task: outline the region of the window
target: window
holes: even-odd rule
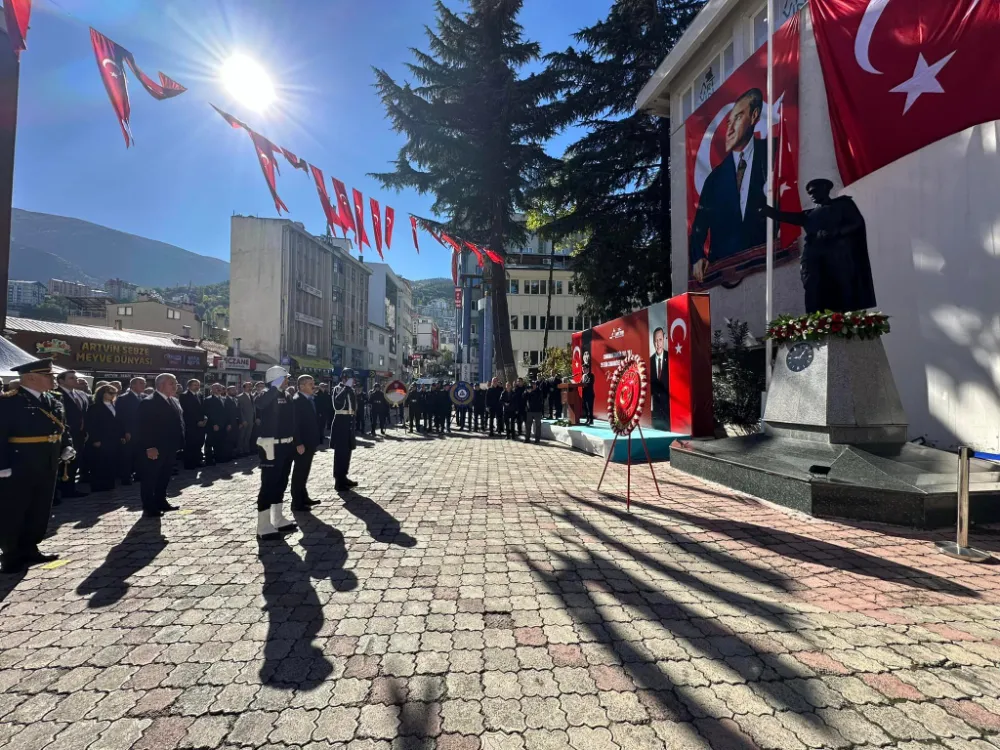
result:
[[[540,293],[544,295],[547,293],[546,290],[546,282],[547,281],[543,280],[539,282],[539,285]]]
[[[379,345],[384,347],[385,343],[385,337],[382,333],[379,336]]]
[[[182,317],[180,311],[175,310],[167,308],[167,318],[173,320],[178,320]]]
[[[693,88],[688,88],[682,95],[681,103],[682,119],[686,120],[693,112],[693,107],[692,103],[693,95]]]
[[[765,6],[754,18],[753,20],[754,52],[767,42],[767,10]]]
[[[118,316],[133,316],[133,307],[129,306],[118,306],[117,311]]]
[[[537,328],[537,318],[535,315],[531,315],[533,316],[530,316],[530,329],[532,330],[536,330]]]
[[[574,282],[569,280],[568,285],[568,294],[570,295],[574,295]]]
[[[544,315],[539,317],[540,330],[545,330],[546,324],[546,319]]]
[[[515,295],[519,294],[519,279],[510,279],[510,286],[509,293]]]
[[[385,363],[385,359],[384,355],[380,355],[379,358],[379,367],[384,367]]]
[[[528,351],[524,351],[523,353],[522,351],[522,363],[526,365],[528,365],[530,360],[530,354]]]
[[[549,330],[553,330],[555,327],[555,320],[556,320],[555,316],[549,316],[547,326]]]
[[[510,315],[510,324],[511,330],[518,330],[518,324],[519,320],[517,315]]]
[[[735,53],[734,46],[731,42],[725,49],[723,53],[723,77],[728,78],[733,72],[735,65]]]
[[[373,357],[374,357],[373,353],[369,352],[369,365],[373,364]]]
[[[538,365],[539,361],[539,352],[536,350],[532,350],[530,353],[530,365],[534,366]]]
[[[563,330],[563,320],[562,316],[555,316],[555,328],[560,331]]]
[[[370,329],[369,330],[369,340],[373,340],[374,338],[374,331]]]
[[[529,330],[529,323],[530,319],[528,315],[523,315],[523,330]]]
[[[539,281],[535,280],[531,282],[531,291],[530,293],[535,295],[539,294]]]
[[[563,283],[561,280],[555,282],[556,287],[555,292],[558,296],[559,295],[563,294]]]

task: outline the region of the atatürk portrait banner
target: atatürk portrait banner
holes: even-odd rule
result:
[[[798,185],[800,28],[800,14],[794,14],[774,35],[774,103],[766,101],[767,83],[767,45],[763,45],[723,81],[714,92],[685,122],[688,228],[689,290],[704,290],[717,285],[736,286],[745,276],[763,269],[766,262],[766,219],[761,210],[767,199],[769,179],[775,179],[775,201],[783,211],[801,211]],[[775,264],[780,264],[797,257],[800,228],[789,225],[776,225]],[[767,110],[771,108],[775,161],[770,169],[767,164]]]

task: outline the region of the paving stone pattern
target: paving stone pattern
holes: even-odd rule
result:
[[[440,439],[413,438],[396,431],[388,441],[362,441],[354,458],[360,492],[340,499],[332,492],[331,452],[318,454],[310,487],[323,504],[286,540],[258,545],[253,532],[258,477],[253,460],[175,477],[173,490],[184,511],[157,521],[139,519],[137,487],[96,494],[57,509],[46,546],[70,563],[0,582],[0,748],[12,750],[161,750],[165,748],[432,750],[715,748],[945,748],[979,750],[1000,745],[1000,566],[968,566],[935,553],[932,541],[946,535],[823,521],[796,516],[659,466],[663,498],[657,497],[645,466],[634,467],[632,512],[624,510],[624,467],[611,467],[603,494],[594,490],[604,462],[566,449],[463,436]],[[998,551],[1000,537],[987,527],[973,536],[976,546]]]

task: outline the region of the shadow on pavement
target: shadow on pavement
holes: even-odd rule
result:
[[[304,564],[311,578],[319,580],[329,579],[336,591],[344,592],[354,590],[359,583],[353,571],[344,568],[348,558],[348,554],[344,535],[337,529],[327,524],[311,513],[305,512],[293,512],[294,518],[303,534],[298,544],[305,550]]]
[[[365,523],[369,534],[375,541],[407,548],[413,547],[417,544],[414,538],[401,530],[400,522],[388,512],[372,500],[354,491],[350,491],[343,494],[345,509]]]
[[[262,592],[265,602],[264,610],[267,616],[268,630],[264,647],[264,661],[259,674],[262,683],[282,689],[293,690],[314,690],[333,673],[333,667],[313,641],[317,638],[324,621],[322,606],[312,583],[310,572],[306,564],[291,548],[285,538],[272,541],[258,541],[259,557],[264,569],[264,582]]]
[[[140,517],[129,531],[124,539],[110,550],[103,563],[89,575],[76,589],[76,593],[84,596],[94,594],[88,601],[88,608],[96,608],[108,606],[121,600],[129,588],[128,579],[150,564],[168,544],[162,533],[160,519]]]

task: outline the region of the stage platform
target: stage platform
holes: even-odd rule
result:
[[[593,426],[558,426],[551,420],[543,420],[542,429],[542,439],[552,440],[590,454],[606,458],[614,440],[615,435],[607,422],[596,420]],[[669,461],[671,443],[680,439],[688,439],[687,435],[657,430],[643,427],[643,433],[652,461]],[[615,445],[611,461],[624,464],[628,462],[628,438],[620,438]],[[646,461],[638,430],[633,432],[631,456],[633,463]]]

